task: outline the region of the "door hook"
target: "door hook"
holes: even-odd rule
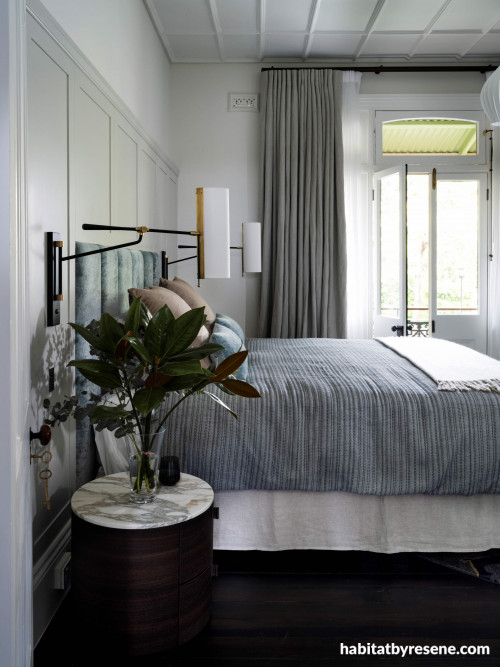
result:
[[[41,445],[44,446],[48,445],[51,440],[51,427],[45,424],[40,427],[40,431],[34,433],[30,427],[30,446],[32,441],[32,440],[36,439],[40,440]]]

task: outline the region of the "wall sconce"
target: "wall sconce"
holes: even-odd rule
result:
[[[261,222],[247,222],[242,224],[242,240],[243,244],[242,263],[242,269],[243,273],[250,272],[260,273],[262,264],[261,259]]]
[[[242,250],[242,276],[247,272],[261,272],[261,238],[260,223],[255,222],[242,223],[242,246],[230,246],[231,249],[235,249]]]
[[[495,126],[500,126],[500,66],[488,77],[482,88],[480,95],[480,102],[491,124]]]
[[[169,262],[166,256],[164,257],[165,267],[165,277],[168,278],[168,266],[197,257],[199,261],[198,278],[230,278],[230,264],[229,249],[242,249],[242,273],[249,272],[261,272],[261,224],[257,222],[248,222],[242,224],[242,246],[229,246],[229,190],[225,188],[197,188],[196,193],[197,229],[199,254]],[[179,249],[191,249],[197,247],[192,245],[178,245]]]

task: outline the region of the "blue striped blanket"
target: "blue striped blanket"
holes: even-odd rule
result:
[[[324,339],[248,339],[249,359],[248,381],[260,390],[262,399],[243,399],[220,394],[238,415],[237,421],[206,396],[195,396],[184,402],[167,422],[166,442],[170,453],[180,455],[182,470],[207,480],[215,490],[244,489],[335,491],[381,495],[406,494],[471,494],[500,492],[500,397],[499,393],[438,391],[435,381],[404,358],[377,341]]]

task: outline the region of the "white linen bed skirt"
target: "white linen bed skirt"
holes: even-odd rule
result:
[[[471,496],[433,496],[425,495],[403,496],[365,496],[341,492],[250,491],[220,491],[215,493],[215,506],[219,508],[219,520],[214,521],[214,549],[227,550],[258,550],[267,551],[316,549],[321,550],[360,550],[384,553],[449,551],[453,552],[482,551],[500,547],[500,495],[486,494]]]
[[[483,551],[493,548],[500,548],[500,494],[481,494],[472,496],[438,495],[367,496],[341,492],[313,492],[291,491],[240,490],[236,491],[216,491],[214,504],[219,507],[220,519],[214,522],[214,548],[224,550],[258,550],[267,551],[315,549],[322,550],[359,550],[386,553],[451,551]],[[106,475],[127,469],[127,455],[111,433],[95,432],[96,442]]]

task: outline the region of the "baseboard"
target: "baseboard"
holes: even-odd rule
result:
[[[65,597],[70,587],[70,578],[67,578],[65,589],[55,589],[54,584],[54,575],[56,566],[63,554],[71,549],[71,522],[68,521],[54,539],[41,558],[34,564],[33,581],[33,642],[35,647],[44,633]]]

